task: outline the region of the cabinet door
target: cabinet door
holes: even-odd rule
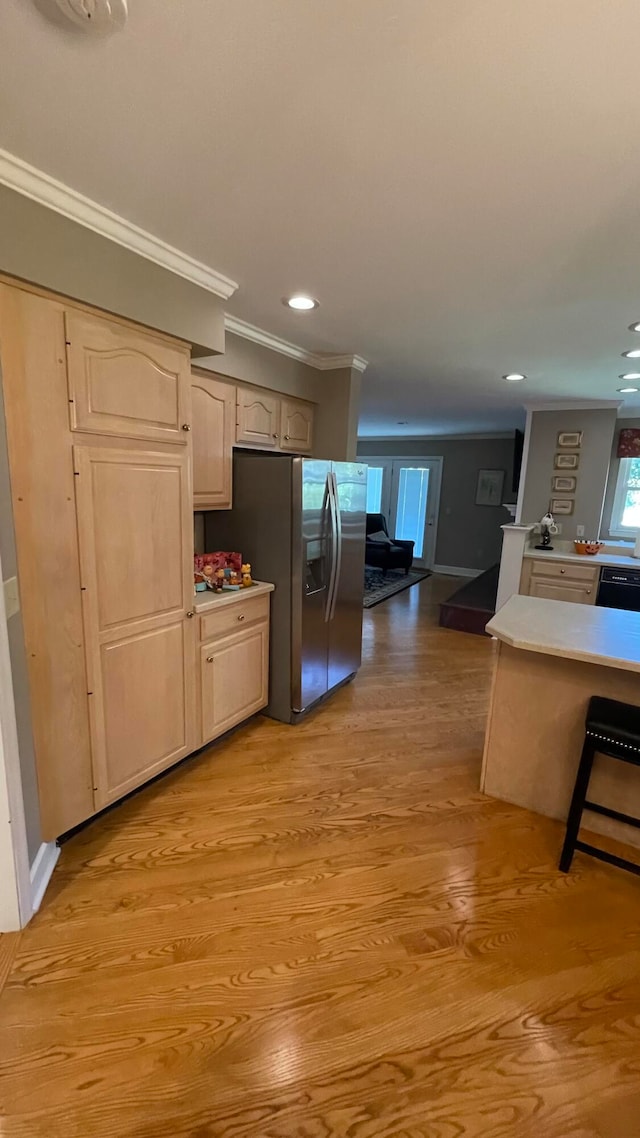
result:
[[[184,451],[169,453],[76,446],[74,451],[77,517],[82,580],[95,806],[99,810],[195,749],[194,620],[189,618],[193,602],[192,509],[188,454]]]
[[[313,418],[313,405],[291,400],[283,399],[281,403],[281,413],[280,446],[282,450],[295,453],[310,453],[312,448]]]
[[[232,451],[235,435],[236,396],[234,387],[211,378],[192,375],[192,436],[194,509],[230,509],[232,502]]]
[[[238,443],[250,444],[259,448],[277,449],[279,445],[279,437],[280,401],[277,396],[239,387],[237,391],[237,422],[236,439]]]
[[[201,673],[202,743],[209,741],[255,713],[265,706],[268,701],[268,644],[269,626],[266,622],[244,632],[231,636],[201,649]]]
[[[531,578],[529,595],[544,599],[565,601],[586,604],[595,604],[597,587],[585,584],[567,582],[557,583],[552,580],[545,581],[540,579]]]
[[[69,309],[65,314],[69,400],[72,430],[139,439],[186,443],[190,426],[190,364],[187,350],[126,327]]]

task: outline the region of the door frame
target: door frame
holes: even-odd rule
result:
[[[27,924],[34,912],[27,839],[17,728],[4,591],[0,587],[0,933],[15,931]],[[2,581],[2,567],[0,562],[0,584]]]
[[[432,553],[430,557],[421,559],[425,568],[432,570],[436,561],[436,553],[440,508],[443,466],[443,456],[416,455],[391,455],[379,456],[367,455],[361,457],[361,461],[369,466],[384,467],[380,512],[391,522],[392,508],[392,463],[403,463],[407,466],[419,466],[424,463],[434,464],[433,497],[434,506],[433,517],[433,526],[429,527],[433,532]]]

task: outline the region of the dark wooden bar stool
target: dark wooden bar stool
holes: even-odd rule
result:
[[[640,865],[607,852],[578,839],[583,810],[586,809],[640,829],[640,820],[586,799],[595,755],[599,753],[635,766],[640,766],[640,708],[603,697],[591,697],[586,718],[586,734],[567,822],[566,834],[559,865],[560,870],[566,873],[570,868],[575,850],[584,852],[600,860],[640,875]]]

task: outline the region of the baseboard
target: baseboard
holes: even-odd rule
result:
[[[484,570],[479,570],[463,567],[434,564],[432,568],[433,573],[453,576],[473,578],[480,576]]]
[[[38,911],[59,856],[61,850],[55,841],[41,844],[30,870],[30,874],[32,897],[32,908],[34,913]]]

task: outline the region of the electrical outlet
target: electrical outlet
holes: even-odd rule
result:
[[[583,525],[580,525],[576,526],[576,534],[577,538],[581,538],[584,537],[585,529]]]

